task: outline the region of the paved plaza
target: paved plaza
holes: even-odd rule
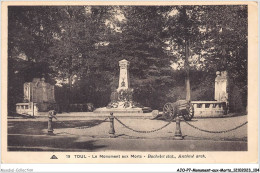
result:
[[[115,129],[115,138],[111,138],[109,134],[110,123],[106,116],[97,117],[90,113],[79,113],[57,114],[58,120],[53,119],[54,135],[47,135],[48,120],[47,116],[41,116],[33,118],[8,118],[8,149],[11,151],[124,151],[128,150],[135,151],[242,151],[247,150],[247,124],[233,131],[222,133],[210,133],[201,131],[190,126],[181,120],[181,130],[185,140],[173,140],[175,132],[176,124],[175,122],[160,130],[152,133],[140,133],[132,131],[126,128],[116,120],[114,125]],[[236,127],[247,121],[247,115],[230,117],[220,118],[214,118],[192,119],[191,124],[199,128],[210,131],[225,131]],[[118,117],[118,119],[131,128],[141,131],[149,131],[157,129],[168,123],[166,120],[152,120],[149,116],[137,117],[128,117]]]

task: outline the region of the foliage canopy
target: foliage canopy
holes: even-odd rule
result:
[[[189,76],[191,87],[191,99],[196,100],[200,99],[213,100],[212,86],[214,85],[215,71],[220,70],[227,70],[239,94],[242,95],[243,105],[247,105],[247,33],[247,6],[236,5],[238,6],[32,6],[9,6],[8,11],[8,62],[9,106],[21,101],[21,94],[16,94],[22,92],[22,83],[31,81],[33,77],[45,76],[48,82],[60,84],[56,98],[59,103],[67,99],[71,103],[93,102],[96,107],[108,105],[111,91],[117,88],[119,71],[118,61],[125,58],[130,62],[130,72],[131,88],[134,88],[134,100],[158,110],[168,101],[172,102],[184,94],[185,77]]]

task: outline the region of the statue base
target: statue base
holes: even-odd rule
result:
[[[119,114],[130,115],[141,113],[143,113],[146,111],[143,111],[143,106],[137,103],[132,100],[133,90],[134,89],[128,88],[121,88],[123,87],[119,88],[115,91],[111,93],[110,99],[111,101],[108,105],[107,107],[98,108],[92,112],[99,114],[104,114],[113,113],[119,115]]]
[[[95,113],[101,114],[102,113],[118,113],[116,114],[120,113],[125,114],[125,113],[127,114],[142,113],[143,113],[143,112],[142,108],[108,108],[104,107],[102,108],[98,108],[93,111]]]

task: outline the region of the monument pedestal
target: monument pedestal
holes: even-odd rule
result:
[[[148,119],[154,118],[153,114],[151,112],[147,113],[144,113],[142,109],[143,108],[109,108],[103,107],[101,108],[97,108],[97,109],[93,111],[93,114],[97,116],[104,117],[102,116],[106,117],[110,115],[110,113],[113,113],[114,116],[119,117],[136,118],[150,118]]]
[[[92,112],[97,113],[105,113],[109,114],[110,113],[120,113],[125,114],[123,113],[130,114],[139,113],[143,113],[143,112],[142,108],[108,108],[104,107],[102,108],[98,108]]]

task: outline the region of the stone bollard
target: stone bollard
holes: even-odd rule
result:
[[[53,130],[54,132],[53,127],[52,120],[54,112],[55,111],[49,111],[48,122],[48,135],[53,135]]]
[[[110,122],[110,127],[109,131],[110,137],[115,137],[115,133],[114,124],[114,118],[113,113],[110,113],[110,118],[109,116]]]
[[[174,139],[179,140],[183,140],[183,137],[181,132],[180,121],[179,115],[177,115],[176,118],[176,127]]]

